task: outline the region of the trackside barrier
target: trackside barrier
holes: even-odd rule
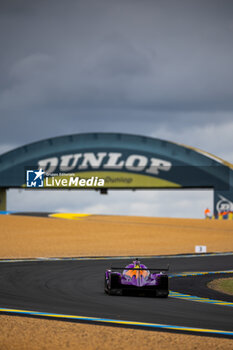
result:
[[[216,215],[214,215],[213,214],[212,219],[225,220],[233,220],[233,212],[223,212]]]

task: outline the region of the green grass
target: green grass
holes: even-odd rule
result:
[[[233,295],[233,279],[232,277],[230,278],[226,278],[216,279],[208,283],[208,287],[210,288],[226,294]]]

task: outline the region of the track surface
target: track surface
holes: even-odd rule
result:
[[[0,308],[14,308],[54,313],[115,319],[143,322],[168,324],[172,325],[233,331],[233,307],[228,307],[201,303],[170,298],[166,299],[143,297],[109,296],[104,294],[103,283],[105,269],[110,267],[110,265],[125,266],[130,260],[120,260],[55,261],[0,263]],[[232,269],[232,256],[208,256],[210,257],[180,258],[149,258],[142,261],[149,267],[166,266],[169,262],[171,273],[187,271],[215,271]],[[184,277],[171,279],[172,290],[196,295],[198,290],[199,295],[205,297],[205,284],[202,276],[202,285],[200,289],[197,283],[193,282],[193,293],[190,289],[190,280],[186,285]],[[219,293],[212,291],[208,297],[220,299]],[[216,278],[212,275],[211,279]]]

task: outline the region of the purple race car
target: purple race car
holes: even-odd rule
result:
[[[105,293],[112,295],[122,295],[135,293],[140,294],[149,294],[156,297],[168,297],[169,292],[168,285],[168,276],[163,271],[168,271],[168,267],[164,269],[153,268],[149,269],[137,259],[130,264],[123,268],[113,267],[105,272]],[[123,272],[117,272],[112,270],[123,270]],[[152,271],[158,271],[153,273]]]

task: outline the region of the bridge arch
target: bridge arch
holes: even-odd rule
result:
[[[73,173],[77,176],[86,178],[92,176],[103,178],[105,182],[101,191],[105,192],[109,189],[168,189],[181,188],[191,189],[212,188],[214,192],[214,211],[215,215],[224,210],[233,211],[233,165],[217,157],[199,149],[160,139],[137,135],[118,133],[84,133],[51,138],[25,145],[0,156],[0,210],[6,210],[6,188],[24,188],[26,183],[26,171],[30,169],[35,170],[40,168],[49,174],[53,173],[55,177],[67,175]]]

